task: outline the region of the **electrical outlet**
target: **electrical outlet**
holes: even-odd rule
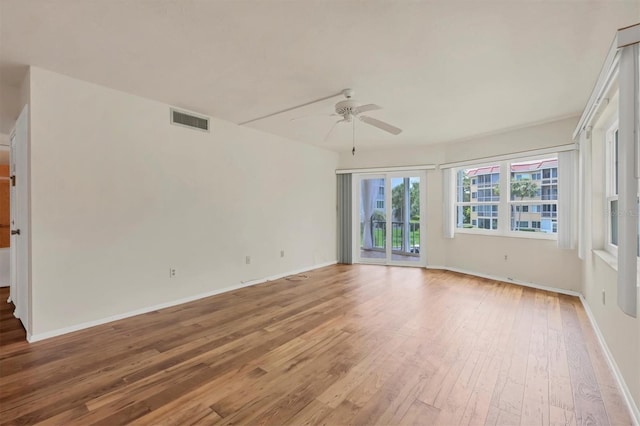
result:
[[[251,256],[246,256],[245,259],[245,263],[248,264],[246,265],[251,264]]]
[[[282,259],[285,255],[285,252],[286,251],[282,250],[280,252],[280,256]]]
[[[606,293],[604,289],[602,291],[602,304],[605,305],[606,303]]]
[[[172,268],[170,268],[169,277],[171,278],[175,278],[176,276],[176,269]]]

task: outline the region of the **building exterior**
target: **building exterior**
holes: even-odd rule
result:
[[[557,159],[547,159],[531,162],[510,164],[510,184],[511,192],[509,201],[511,208],[510,229],[514,231],[523,231],[553,233],[557,233],[557,213],[558,163]],[[500,166],[487,166],[464,171],[469,180],[470,202],[479,204],[471,204],[470,217],[471,227],[483,229],[497,229],[498,213],[498,204],[501,195],[498,190],[500,177]],[[535,188],[535,195],[531,196],[525,195],[520,188]]]

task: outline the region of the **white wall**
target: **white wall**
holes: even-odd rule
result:
[[[21,111],[21,107],[24,106],[23,99],[23,94],[20,87],[8,86],[0,83],[2,95],[0,102],[0,133],[8,135],[11,131]]]
[[[605,224],[607,208],[606,204],[605,187],[606,178],[605,173],[605,141],[606,133],[617,116],[617,97],[613,97],[609,105],[593,128],[591,143],[591,167],[585,181],[585,189],[590,195],[590,207],[586,216],[588,233],[585,238],[587,255],[583,265],[583,274],[584,278],[581,290],[626,384],[636,404],[636,408],[640,407],[640,318],[634,318],[623,313],[617,305],[617,278],[616,259],[603,253],[605,241]],[[640,306],[640,292],[638,293],[638,303]],[[601,297],[604,291],[606,300]]]
[[[39,334],[270,276],[336,260],[336,179],[337,154],[214,119],[209,134],[168,124],[170,106],[32,67],[31,76],[32,277],[33,335]],[[177,269],[177,277],[169,279],[169,267]],[[250,265],[244,264],[247,254],[253,259]]]
[[[581,280],[581,263],[575,250],[562,250],[557,248],[555,241],[520,238],[459,234],[453,239],[444,239],[442,229],[443,204],[442,189],[442,171],[434,169],[427,174],[427,265],[446,267],[508,279],[573,291],[579,291]],[[393,149],[357,152],[353,157],[349,151],[340,155],[340,168],[353,168],[436,164],[461,161],[572,143],[571,137],[577,121],[575,117],[454,143],[419,147],[400,147]],[[506,253],[509,260],[503,260]]]
[[[599,256],[589,251],[584,267],[584,281],[582,292],[626,384],[635,402],[636,407],[640,407],[640,320],[624,314],[617,304],[617,271]],[[606,301],[602,302],[602,291],[606,292]]]

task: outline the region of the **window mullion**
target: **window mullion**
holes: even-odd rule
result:
[[[508,202],[509,196],[509,182],[510,176],[509,161],[504,161],[500,163],[500,177],[499,182],[500,198],[498,210],[498,231],[502,234],[507,234],[510,229],[509,219],[510,215],[509,209],[510,207]]]

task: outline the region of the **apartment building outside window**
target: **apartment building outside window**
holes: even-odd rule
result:
[[[522,236],[526,233],[553,236],[557,235],[558,205],[558,161],[556,155],[534,160],[505,161],[495,164],[457,169],[456,174],[456,229],[467,232],[488,232],[499,234],[517,233]],[[502,171],[508,171],[505,177],[501,175]]]

